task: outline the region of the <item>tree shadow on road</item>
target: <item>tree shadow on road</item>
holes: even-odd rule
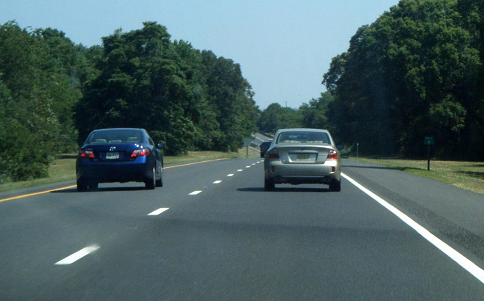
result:
[[[370,166],[366,166],[350,165],[342,165],[342,168],[352,168],[371,169],[392,170],[404,171],[411,170],[425,170],[421,168],[409,167],[395,167],[377,166],[373,166],[375,165]]]
[[[298,188],[286,187],[277,187],[277,186],[273,189],[275,190],[267,191],[262,187],[256,187],[238,188],[237,191],[250,192],[313,192],[317,193],[326,192],[332,192],[327,188],[302,188],[296,187]]]

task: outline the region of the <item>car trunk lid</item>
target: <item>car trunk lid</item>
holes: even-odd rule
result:
[[[85,146],[85,150],[93,150],[95,158],[99,161],[106,162],[112,162],[127,161],[131,160],[130,156],[134,149],[138,149],[134,145],[124,144],[100,144],[102,145],[96,144],[98,145],[89,145]]]
[[[325,163],[329,153],[333,148],[329,146],[299,145],[297,146],[275,146],[278,150],[279,156],[282,163],[287,164],[321,164]]]

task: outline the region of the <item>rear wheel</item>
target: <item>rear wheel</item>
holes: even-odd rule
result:
[[[339,192],[341,191],[341,179],[340,181],[336,180],[334,180],[329,186],[330,191]]]
[[[264,185],[264,189],[267,191],[271,191],[275,189],[275,184],[273,180],[266,178],[265,177]]]
[[[162,187],[163,185],[162,175],[160,175],[160,179],[158,180],[156,180],[156,187]]]
[[[86,180],[82,178],[78,178],[80,179],[77,179],[77,191],[79,192],[83,192],[87,191],[88,187],[88,184]]]
[[[156,185],[156,176],[155,169],[153,166],[152,173],[152,174],[150,178],[146,178],[145,181],[145,185],[146,189],[155,189]]]

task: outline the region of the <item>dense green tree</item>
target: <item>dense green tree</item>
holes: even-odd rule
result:
[[[14,22],[9,22],[0,27],[0,180],[9,179],[18,180],[46,176],[48,166],[55,153],[75,150],[92,129],[104,127],[143,127],[150,131],[156,139],[166,142],[166,154],[181,154],[193,149],[234,151],[240,147],[242,139],[256,130],[256,122],[259,111],[254,101],[250,84],[242,76],[240,66],[229,59],[218,57],[209,51],[198,51],[185,41],[171,41],[166,28],[153,22],[145,22],[142,29],[123,33],[120,29],[103,39],[103,45],[87,48],[72,43],[63,32],[53,29],[22,29]]]
[[[76,107],[76,120],[81,142],[93,128],[106,127],[143,127],[165,141],[167,154],[180,154],[192,149],[200,149],[233,151],[239,148],[243,137],[249,135],[255,128],[257,109],[253,100],[249,85],[242,75],[239,65],[230,60],[217,57],[209,51],[200,52],[184,41],[171,41],[166,28],[153,22],[146,22],[142,29],[124,33],[120,30],[115,31],[113,35],[103,38],[103,54],[97,61],[97,67],[100,71],[97,77],[85,84],[83,99]]]
[[[484,148],[482,148],[484,141],[484,85],[481,84],[484,77],[484,68],[483,64],[484,60],[484,0],[459,0],[457,5],[459,13],[462,17],[462,26],[467,29],[471,37],[471,45],[479,51],[480,64],[473,70],[469,70],[467,83],[460,91],[459,97],[467,111],[467,118],[465,122],[465,127],[462,132],[460,139],[464,150],[474,153],[472,158],[482,160],[484,157]]]
[[[464,28],[462,15],[457,11],[457,1],[449,0],[403,0],[370,26],[361,27],[350,41],[350,46],[347,52],[334,58],[329,71],[323,76],[323,82],[335,97],[328,110],[328,116],[342,139],[349,144],[358,142],[367,153],[376,154],[391,154],[397,152],[411,156],[423,155],[422,141],[425,136],[436,136],[436,154],[440,156],[452,156],[448,149],[458,149],[464,151],[462,137],[468,137],[469,125],[478,121],[474,113],[479,105],[478,101],[467,94],[475,79],[475,73],[481,64],[479,53],[472,43],[472,35]],[[474,135],[472,141],[482,141],[482,139]],[[473,156],[470,151],[467,156]]]
[[[205,82],[208,102],[214,109],[220,129],[220,133],[214,138],[214,145],[215,149],[227,151],[234,151],[240,148],[243,138],[248,136],[256,130],[256,121],[258,110],[253,99],[253,93],[249,84],[242,76],[240,65],[236,64],[231,60],[221,57],[217,57],[210,51],[202,51],[202,56],[206,78]]]
[[[302,126],[307,128],[311,128],[328,129],[329,123],[328,119],[326,115],[328,110],[328,105],[334,100],[330,92],[324,92],[326,93],[321,93],[321,97],[317,99],[313,99],[309,101],[309,105],[305,103],[298,108],[302,115]]]
[[[260,131],[265,133],[274,134],[278,129],[289,128],[298,128],[302,127],[303,117],[300,111],[292,108],[282,107],[279,103],[274,103],[270,105],[261,113],[258,124]]]
[[[170,36],[164,27],[152,22],[146,22],[141,30],[124,33],[118,29],[113,35],[103,38],[103,54],[96,67],[101,71],[98,77],[87,84],[84,93],[83,101],[79,102],[76,112],[77,127],[81,130],[79,139],[83,140],[92,129],[104,127],[140,127],[152,131],[167,132],[167,149],[169,153],[187,152],[187,148],[181,149],[170,148],[169,145],[183,145],[172,139],[189,141],[193,133],[184,131],[185,126],[177,114],[184,116],[186,108],[189,107],[189,93],[185,79],[185,75],[176,63],[176,55],[170,41]],[[188,118],[188,123],[193,122]]]
[[[59,84],[51,68],[53,63],[49,56],[46,45],[36,37],[34,33],[23,30],[14,22],[9,22],[0,27],[0,111],[3,115],[0,121],[0,164],[5,168],[0,171],[3,175],[14,180],[22,180],[46,176],[48,167],[59,145],[61,130],[62,126],[55,111],[56,94],[66,95],[71,92],[70,88]]]

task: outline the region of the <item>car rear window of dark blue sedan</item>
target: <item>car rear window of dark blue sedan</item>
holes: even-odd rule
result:
[[[86,142],[88,144],[119,143],[137,143],[141,142],[142,134],[141,132],[132,130],[113,130],[111,131],[105,131],[93,132]]]

